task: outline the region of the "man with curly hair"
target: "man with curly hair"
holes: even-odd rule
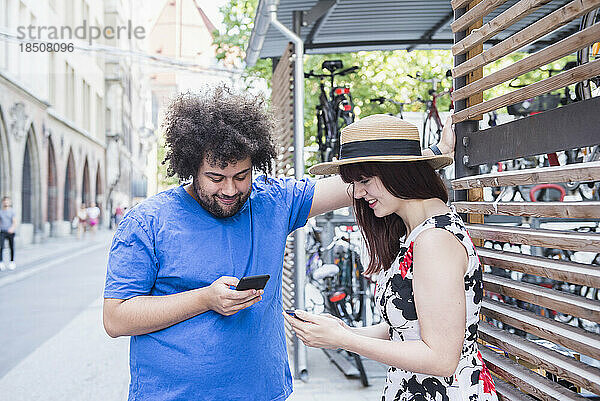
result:
[[[267,177],[277,153],[272,139],[273,119],[261,97],[235,93],[221,85],[203,95],[184,94],[176,98],[167,111],[164,127],[168,149],[165,161],[169,163],[168,173],[190,183],[160,193],[144,201],[129,212],[118,227],[110,251],[104,296],[104,326],[110,337],[131,336],[129,400],[284,400],[292,393],[292,379],[287,358],[282,310],[281,284],[283,259],[286,239],[291,232],[304,225],[309,217],[352,204],[348,188],[337,176],[318,180]],[[272,278],[264,290],[233,291],[241,277],[268,273]],[[265,174],[253,180],[253,169]]]

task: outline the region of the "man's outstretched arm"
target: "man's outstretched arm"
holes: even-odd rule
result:
[[[315,187],[315,191],[309,217],[313,217],[323,213],[338,209],[343,207],[352,206],[352,189],[349,184],[344,183],[338,174],[337,176],[328,177],[317,180]],[[453,155],[455,144],[455,135],[452,126],[450,115],[446,121],[443,129],[440,141],[437,145],[442,153],[448,155]],[[424,156],[433,155],[433,152],[428,148],[421,151]]]

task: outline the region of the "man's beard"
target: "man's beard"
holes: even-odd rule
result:
[[[203,190],[198,184],[197,180],[193,179],[193,187],[198,199],[198,201],[202,207],[214,216],[218,218],[226,218],[235,215],[243,206],[246,201],[249,197],[251,192],[251,187],[246,194],[240,192],[233,197],[227,197],[226,199],[238,198],[235,203],[228,205],[226,209],[217,201],[218,196],[216,194],[210,195],[203,191]]]

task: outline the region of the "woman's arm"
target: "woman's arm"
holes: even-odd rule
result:
[[[362,327],[351,327],[348,325],[341,319],[330,314],[321,314],[320,316],[332,319],[345,329],[350,331],[358,335],[374,338],[389,339],[389,325],[383,321],[375,325],[368,326]],[[285,313],[284,316],[288,316]]]
[[[294,328],[299,337],[306,345],[327,348],[343,348],[377,361],[409,371],[440,376],[449,376],[453,374],[458,364],[464,340],[466,316],[464,284],[464,275],[467,263],[466,251],[453,235],[445,231],[437,229],[431,229],[423,232],[416,240],[413,250],[413,279],[414,299],[421,329],[421,340],[395,341],[366,337],[345,329],[331,320],[299,311],[298,316],[308,322],[302,322],[292,318],[287,319]]]
[[[349,329],[356,334],[367,337],[388,340],[389,338],[389,326],[386,322],[381,322],[380,324],[363,327],[353,327]]]

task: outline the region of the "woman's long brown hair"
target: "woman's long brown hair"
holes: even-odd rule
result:
[[[394,196],[403,199],[424,199],[437,198],[446,203],[448,199],[448,194],[446,188],[439,175],[427,161],[412,161],[410,162],[367,162],[343,165],[340,166],[340,174],[343,180],[348,183],[357,182],[373,176],[379,177],[387,191]],[[361,229],[370,255],[370,263],[364,274],[372,274],[390,268],[400,250],[400,240],[406,233],[406,226],[402,219],[394,213],[381,218],[376,217],[365,199],[354,199],[354,208],[357,222]]]

